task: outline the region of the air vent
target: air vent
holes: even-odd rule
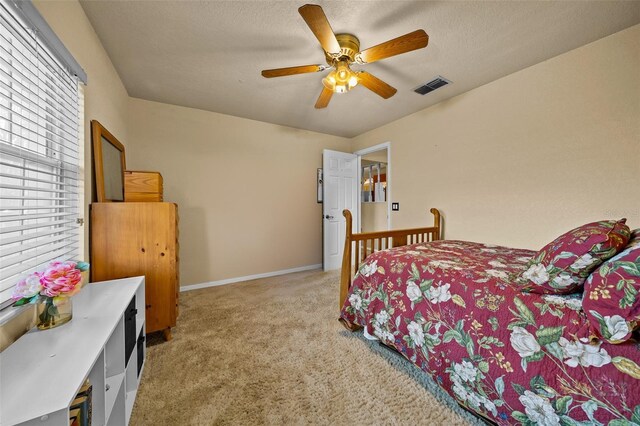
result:
[[[439,76],[431,81],[415,89],[415,92],[419,94],[424,95],[451,83],[452,82],[440,76]]]

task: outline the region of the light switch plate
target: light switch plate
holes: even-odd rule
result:
[[[397,202],[393,202],[392,205],[392,211],[399,211],[399,203]]]

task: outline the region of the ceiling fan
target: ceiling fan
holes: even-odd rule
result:
[[[349,33],[335,35],[323,10],[319,5],[307,4],[297,9],[320,43],[325,53],[327,65],[308,65],[266,70],[262,70],[262,76],[267,78],[287,76],[306,73],[321,72],[330,68],[334,68],[322,81],[324,86],[314,108],[324,108],[329,104],[333,93],[346,93],[358,84],[362,85],[385,99],[391,98],[398,90],[369,73],[362,71],[354,72],[350,67],[351,63],[365,64],[426,47],[428,43],[428,36],[424,30],[420,29],[361,51],[358,38]]]

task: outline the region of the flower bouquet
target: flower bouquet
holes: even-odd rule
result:
[[[38,304],[38,329],[46,329],[56,327],[69,321],[72,317],[72,311],[71,296],[79,292],[88,274],[89,264],[85,262],[55,261],[50,263],[44,272],[34,272],[17,283],[13,292],[14,306],[20,306],[26,304]]]

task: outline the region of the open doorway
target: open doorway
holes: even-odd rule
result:
[[[390,143],[386,142],[354,153],[358,156],[358,174],[360,201],[359,216],[359,231],[364,233],[369,232],[382,231],[391,229],[391,205],[390,201],[391,185]]]

